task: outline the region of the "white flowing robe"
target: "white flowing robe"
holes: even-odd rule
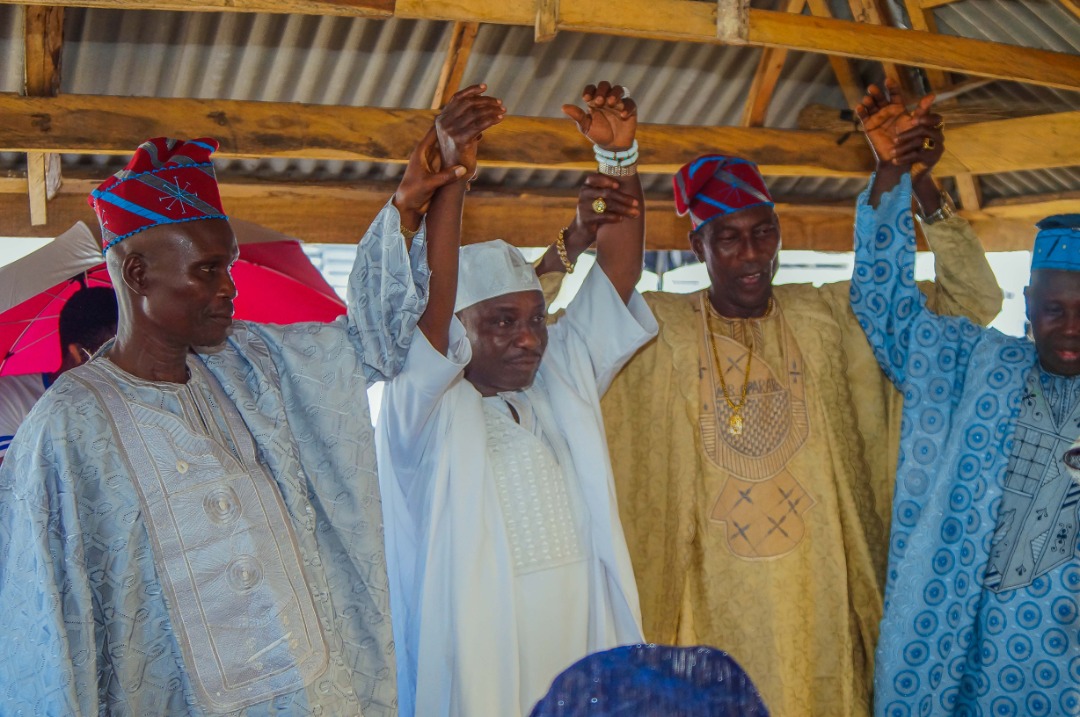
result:
[[[460,322],[453,320],[449,356],[442,356],[418,333],[400,375],[386,389],[377,435],[398,662],[400,714],[428,717],[512,717],[526,712],[542,695],[553,675],[522,675],[519,640],[533,641],[539,629],[557,631],[585,647],[582,654],[642,640],[637,593],[618,513],[599,400],[620,367],[657,332],[656,322],[638,293],[625,305],[604,273],[596,267],[565,314],[549,330],[549,342],[534,385],[511,397],[533,411],[541,433],[563,469],[585,556],[587,601],[585,625],[532,625],[519,596],[531,579],[575,582],[573,571],[516,575],[503,508],[492,469],[482,396],[462,375],[472,353]]]
[[[373,434],[365,390],[370,381],[392,378],[402,366],[416,322],[426,305],[428,271],[423,233],[414,238],[411,258],[401,237],[399,213],[388,204],[360,242],[349,286],[348,315],[333,322],[276,326],[235,322],[230,339],[216,352],[189,356],[193,380],[181,385],[143,381],[107,366],[116,389],[141,416],[175,429],[171,443],[141,431],[168,494],[191,475],[208,474],[203,486],[257,486],[261,502],[240,502],[238,511],[220,491],[201,494],[188,516],[202,520],[219,508],[231,514],[273,513],[287,529],[273,537],[291,559],[264,564],[266,584],[281,576],[281,566],[301,564],[303,576],[287,576],[321,628],[298,634],[272,610],[244,616],[250,597],[203,595],[210,607],[277,631],[286,639],[318,646],[323,658],[297,689],[229,711],[245,717],[268,715],[396,715],[395,667]],[[0,478],[0,715],[211,715],[200,695],[207,695],[200,674],[218,667],[190,636],[227,632],[228,623],[184,619],[192,599],[170,601],[168,568],[149,529],[175,530],[190,544],[201,536],[188,525],[155,522],[161,502],[142,502],[138,489],[145,473],[117,438],[118,423],[86,380],[107,359],[99,358],[62,376],[32,411],[7,453]],[[221,552],[243,544],[244,534],[220,540],[221,549],[173,551],[167,556],[198,570],[198,560],[223,561]],[[248,465],[262,469],[213,477],[213,465],[233,466],[246,445]],[[266,649],[232,660],[259,672]],[[198,404],[207,430],[191,430],[193,401]],[[257,580],[259,574],[244,570],[222,576],[225,581]],[[206,441],[210,434],[227,436],[224,441]]]

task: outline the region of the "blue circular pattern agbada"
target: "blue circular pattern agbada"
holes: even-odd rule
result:
[[[885,612],[877,654],[876,717],[917,715],[1000,717],[1080,715],[1080,553],[1073,544],[1073,558],[1024,585],[994,593],[988,574],[1007,470],[1016,443],[1013,436],[1028,373],[1037,369],[1032,343],[978,327],[966,319],[940,317],[927,310],[924,299],[913,283],[914,241],[911,235],[910,184],[906,179],[899,188],[885,195],[875,213],[860,204],[851,304],[883,368],[905,398],[893,515]]]

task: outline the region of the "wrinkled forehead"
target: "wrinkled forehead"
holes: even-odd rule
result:
[[[1038,294],[1065,297],[1073,297],[1080,301],[1080,271],[1050,268],[1032,269],[1030,283],[1031,288]]]
[[[778,225],[778,216],[772,206],[761,204],[725,214],[718,215],[699,227],[698,232],[708,235],[715,234],[726,229],[747,230],[763,224],[771,224]]]
[[[235,258],[238,254],[238,245],[230,223],[224,219],[207,219],[196,221],[161,225],[150,228],[133,237],[137,242],[133,242],[132,246],[147,254],[161,253],[193,260],[204,260],[212,257]]]

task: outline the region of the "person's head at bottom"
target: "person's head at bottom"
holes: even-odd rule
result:
[[[107,341],[115,336],[117,330],[118,314],[116,295],[113,289],[108,287],[92,287],[82,289],[71,295],[60,311],[58,323],[58,331],[61,353],[61,363],[57,375],[86,362]]]
[[[547,345],[547,315],[544,297],[533,267],[516,248],[501,240],[463,246],[460,255],[458,291],[454,310],[467,333],[472,351],[472,357],[463,374],[484,397],[522,390],[532,385]]]
[[[555,679],[549,692],[533,709],[530,717],[615,717],[625,715],[640,717],[768,717],[768,712],[751,680],[733,658],[723,651],[708,647],[680,647],[649,644],[625,646],[589,655],[566,670]]]
[[[1051,216],[1038,223],[1039,230],[1034,243],[1030,282],[1024,292],[1031,335],[1042,367],[1050,373],[1068,377],[1080,375],[1080,214]]]

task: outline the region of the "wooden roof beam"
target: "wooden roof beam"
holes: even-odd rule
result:
[[[745,127],[763,126],[767,111],[787,58],[787,51],[782,48],[763,48],[749,89],[747,103],[744,109],[741,124]],[[806,0],[788,0],[784,11],[796,13],[801,13],[806,4]]]
[[[0,130],[0,151],[129,155],[140,142],[152,136],[217,137],[222,144],[220,156],[239,158],[285,158],[403,163],[434,117],[433,111],[235,101],[66,95],[45,99],[0,93],[0,115],[6,119]],[[670,173],[703,151],[723,151],[756,161],[766,175],[778,176],[864,176],[872,170],[874,160],[864,142],[836,143],[841,133],[753,128],[641,124],[637,135],[643,151],[639,170],[645,173]],[[1080,165],[1080,110],[1060,113],[948,127],[947,151],[934,172],[940,177],[962,173],[984,174]],[[486,133],[481,158],[486,166],[509,168],[587,170],[596,167],[592,153],[571,122],[558,118],[510,116]]]
[[[748,45],[776,47],[924,67],[1074,90],[1080,89],[1080,59],[1074,55],[917,31],[749,8]],[[536,0],[456,0],[450,3],[433,0],[38,0],[40,5],[65,5],[121,9],[147,9],[187,11],[233,11],[386,17],[536,26],[537,12]],[[621,0],[616,11],[609,1],[579,0],[559,5],[556,31],[589,32],[644,38],[717,44],[717,4],[682,0]],[[21,4],[20,0],[0,0],[0,4]]]
[[[354,244],[361,231],[382,208],[396,187],[389,182],[345,185],[338,183],[281,183],[234,181],[221,176],[221,198],[230,216],[254,222],[309,242]],[[571,191],[521,193],[474,188],[466,198],[462,239],[468,243],[500,238],[518,246],[545,246],[573,216],[576,194]],[[989,203],[976,213],[960,212],[970,219],[987,251],[1030,249],[1035,232],[1034,222],[1050,214],[1080,211],[1080,192]],[[0,178],[0,236],[55,236],[81,219],[96,231],[96,220],[84,198],[101,180],[86,178],[68,180],[57,196],[47,226],[33,227],[17,209],[26,190],[26,179]],[[778,203],[785,248],[825,251],[852,251],[853,201],[829,204]],[[676,216],[671,199],[649,198],[645,201],[649,217],[647,245],[652,250],[687,248],[688,218]]]

